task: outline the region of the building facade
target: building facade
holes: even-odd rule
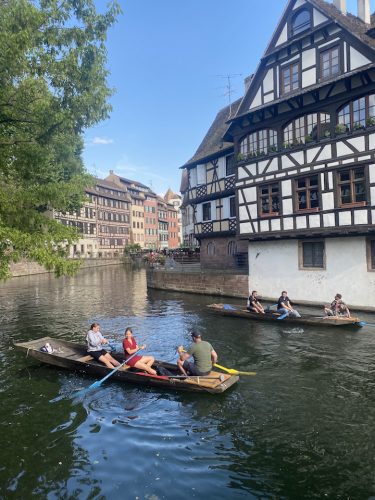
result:
[[[233,104],[224,108],[219,112],[195,154],[183,167],[181,187],[183,196],[184,239],[186,243],[196,240],[199,241],[201,265],[202,269],[214,268],[219,269],[247,269],[247,243],[237,238],[237,219],[235,197],[235,170],[236,164],[232,142],[224,142],[222,137],[227,128],[227,121],[233,117],[231,113],[236,111],[241,101],[239,100]]]
[[[238,208],[238,234],[248,245],[250,287],[261,291],[263,296],[276,297],[286,288],[295,300],[326,303],[339,291],[350,305],[374,307],[375,284],[375,25],[370,13],[368,0],[359,0],[358,17],[346,13],[345,0],[335,0],[333,5],[321,0],[290,0],[235,116],[223,138],[233,142],[236,159],[236,204]]]

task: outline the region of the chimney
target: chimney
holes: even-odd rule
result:
[[[358,16],[364,23],[369,24],[371,23],[370,14],[370,0],[357,0],[358,10]]]
[[[347,11],[346,6],[346,0],[333,0],[333,3],[336,8],[343,14],[346,15]]]

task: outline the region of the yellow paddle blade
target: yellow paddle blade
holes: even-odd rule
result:
[[[235,375],[242,375],[255,376],[256,374],[256,372],[250,372],[240,371],[233,369],[227,368],[218,364],[214,364],[214,366],[225,371],[230,374]]]

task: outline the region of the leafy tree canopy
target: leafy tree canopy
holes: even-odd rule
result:
[[[98,13],[92,0],[0,0],[0,279],[9,276],[9,263],[24,258],[35,261],[59,275],[73,273],[77,268],[77,263],[66,259],[66,245],[76,240],[78,235],[73,229],[62,225],[52,218],[53,211],[64,212],[79,209],[84,199],[84,188],[93,184],[93,180],[84,168],[81,156],[83,145],[83,130],[108,117],[111,109],[108,100],[112,92],[107,85],[106,54],[105,43],[108,30],[121,11],[117,2],[109,3],[104,13]]]

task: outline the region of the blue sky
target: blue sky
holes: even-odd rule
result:
[[[228,104],[226,93],[227,75],[231,75],[232,101],[243,95],[243,78],[254,72],[286,5],[287,0],[177,0],[120,0],[123,10],[117,24],[110,30],[107,46],[108,53],[109,85],[117,90],[111,101],[113,109],[110,119],[86,131],[84,159],[87,170],[99,177],[105,177],[111,169],[119,175],[145,183],[160,195],[170,188],[179,193],[181,171],[179,167],[192,157],[219,110]],[[347,0],[348,10],[356,14],[356,0]],[[97,0],[98,8],[103,4],[102,0]]]

